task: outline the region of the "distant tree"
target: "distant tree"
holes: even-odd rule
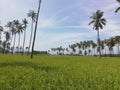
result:
[[[72,54],[75,54],[77,45],[75,44],[71,45],[69,45],[69,48],[73,49],[72,50]]]
[[[81,44],[80,43],[76,43],[76,44],[79,49],[79,54],[81,55],[82,54],[81,51]]]
[[[97,31],[97,36],[98,48],[99,56],[101,56],[100,45],[100,41],[99,30],[102,29],[103,29],[103,25],[106,25],[106,19],[101,17],[103,17],[103,12],[99,10],[98,10],[90,17],[92,20],[89,24],[89,25],[93,24],[93,29]]]

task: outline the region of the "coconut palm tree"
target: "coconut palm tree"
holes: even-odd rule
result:
[[[41,3],[41,0],[39,0],[38,10],[37,15],[35,27],[33,40],[32,49],[31,56],[31,60],[33,57],[34,47],[36,35],[36,33],[38,22],[39,15]]]
[[[99,10],[98,10],[90,17],[92,20],[89,24],[89,25],[93,24],[93,29],[97,31],[97,36],[98,48],[99,56],[101,56],[100,46],[100,42],[99,31],[101,29],[103,29],[103,25],[106,25],[106,19],[104,18],[102,18],[104,13],[105,12],[103,12]]]
[[[78,46],[75,44],[72,45],[68,45],[70,46],[68,47],[72,49],[72,53],[70,54],[75,54],[76,50],[75,48]]]
[[[14,52],[15,46],[16,36],[17,32],[17,28],[19,24],[19,20],[13,20],[13,25],[14,31],[13,29],[14,38],[13,45],[12,54]]]
[[[26,30],[28,22],[25,17],[22,21],[23,23],[24,35],[23,46],[22,50],[23,48],[22,53],[24,53],[24,49],[26,36]]]
[[[120,6],[115,10],[115,14],[116,13],[120,10]],[[120,0],[116,0],[119,4],[120,4]]]
[[[79,54],[81,54],[81,44],[80,43],[76,43],[76,44],[79,49],[78,55]]]
[[[11,45],[13,39],[14,31],[15,33],[15,28],[13,23],[15,23],[13,21],[9,21],[6,26],[8,29],[9,27],[9,32],[11,33],[11,37],[10,44]]]
[[[20,51],[20,38],[22,31],[23,33],[23,28],[22,24],[19,23],[17,27],[17,32],[19,36],[18,39],[18,54]]]
[[[32,22],[31,23],[31,32],[29,44],[29,50],[28,51],[30,52],[31,45],[33,33],[33,25],[36,21],[37,15],[35,11],[34,10],[30,10],[28,14],[27,13],[28,17],[30,17]]]

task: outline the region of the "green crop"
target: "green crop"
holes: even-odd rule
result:
[[[40,56],[35,56],[34,59],[30,60],[28,55],[0,55],[0,90],[120,90],[120,62],[119,58],[106,58],[92,57],[72,56],[44,56],[46,55]]]

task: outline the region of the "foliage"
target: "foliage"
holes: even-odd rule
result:
[[[0,89],[3,90],[89,90],[119,90],[120,88],[119,81],[120,83],[120,77],[119,79],[120,74],[119,69],[120,71],[120,65],[119,58],[101,58],[101,59],[97,57],[90,57],[70,56],[35,56],[33,60],[28,59],[28,56],[26,55],[25,54],[23,58],[22,55],[0,55]]]

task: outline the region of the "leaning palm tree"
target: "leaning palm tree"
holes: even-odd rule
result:
[[[34,10],[30,10],[28,14],[28,17],[30,17],[32,21],[31,26],[31,32],[29,44],[29,48],[28,51],[30,52],[31,45],[32,41],[33,31],[33,25],[36,21],[37,15],[35,11]]]
[[[99,31],[101,29],[103,29],[103,25],[106,25],[106,19],[101,17],[103,17],[103,13],[105,13],[99,10],[98,10],[90,17],[92,20],[89,24],[89,25],[93,24],[93,29],[97,31],[97,36],[98,48],[99,56],[101,56],[100,46],[100,42]]]
[[[39,0],[38,10],[37,15],[35,27],[33,40],[32,49],[31,56],[31,60],[33,57],[34,47],[36,35],[36,33],[38,22],[39,15],[41,3],[41,0]]]
[[[116,13],[120,10],[120,6],[115,10],[115,14]],[[116,0],[119,4],[120,4],[120,0]]]
[[[23,45],[22,50],[23,48],[22,53],[24,53],[24,49],[26,36],[26,29],[28,22],[26,19],[26,18],[23,19],[23,23],[24,27],[23,25],[24,32],[24,36]]]

